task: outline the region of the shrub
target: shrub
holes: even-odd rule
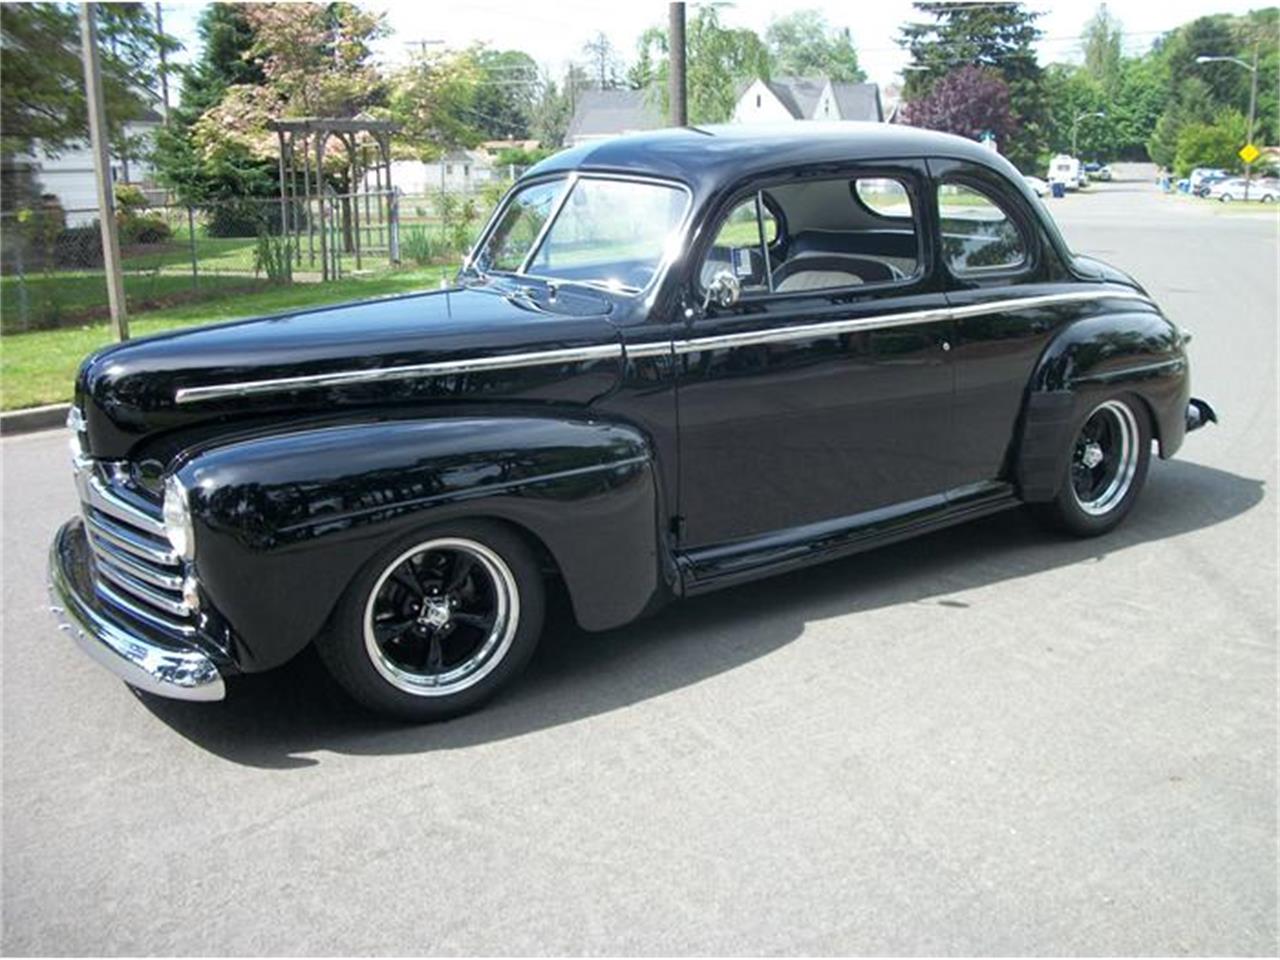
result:
[[[293,253],[292,241],[286,237],[271,236],[264,230],[259,233],[254,253],[254,266],[255,276],[264,273],[271,283],[283,284],[291,281]]]
[[[130,212],[126,212],[117,215],[120,244],[125,245],[148,244],[158,243],[168,240],[172,237],[172,231],[163,216],[159,214],[141,214]]]
[[[149,205],[147,198],[140,188],[132,185],[124,184],[115,187],[114,193],[117,209],[124,211],[136,211],[144,209]]]
[[[400,243],[401,257],[409,260],[420,266],[424,266],[432,262],[441,252],[441,245],[428,227],[421,225],[412,225],[402,231]]]

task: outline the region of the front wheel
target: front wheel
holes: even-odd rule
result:
[[[334,677],[354,698],[375,711],[418,722],[444,719],[468,711],[487,699],[521,670],[534,651],[542,628],[545,590],[538,564],[522,538],[509,528],[492,522],[470,521],[430,528],[384,549],[358,574],[339,603],[332,626],[317,642],[323,660]]]
[[[1080,537],[1096,536],[1108,532],[1120,523],[1131,509],[1145,480],[1150,461],[1151,429],[1145,405],[1128,395],[1108,399],[1094,407],[1083,420],[1074,436],[1065,475],[1056,499],[1047,503],[1035,505],[1037,514],[1053,527]]]

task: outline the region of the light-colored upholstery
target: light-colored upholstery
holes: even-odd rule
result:
[[[776,288],[777,292],[796,292],[845,287],[863,283],[862,279],[857,274],[835,270],[800,270],[784,278]]]

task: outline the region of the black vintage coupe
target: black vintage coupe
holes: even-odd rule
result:
[[[846,123],[669,130],[569,149],[534,167],[504,198],[450,289],[209,327],[117,345],[88,358],[79,374],[70,422],[82,514],[58,531],[50,560],[55,609],[84,651],[140,690],[199,701],[223,698],[225,677],[279,666],[312,642],[349,693],[375,709],[421,721],[455,714],[484,700],[521,670],[539,640],[548,588],[564,589],[579,625],[592,632],[621,625],[674,599],[822,561],[1027,503],[1052,526],[1083,537],[1106,533],[1134,507],[1154,448],[1167,459],[1214,411],[1190,397],[1186,337],[1124,272],[1072,252],[1015,169],[991,150],[963,139],[901,127]]]

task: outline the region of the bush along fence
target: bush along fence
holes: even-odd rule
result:
[[[310,203],[257,198],[199,205],[153,204],[135,187],[117,187],[117,213],[127,306],[131,314],[187,302],[235,295],[272,285],[315,282],[399,269],[458,263],[506,186],[494,183],[473,194],[447,192],[413,195],[385,191],[327,195]],[[0,212],[0,334],[91,324],[109,316],[97,209],[64,209],[48,195],[31,208]]]

